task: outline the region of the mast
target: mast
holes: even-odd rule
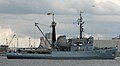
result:
[[[55,48],[54,43],[55,45],[56,39],[56,30],[55,32],[56,23],[54,19],[54,12],[50,13],[47,13],[47,15],[52,15],[52,21],[51,25],[52,29],[52,48]]]
[[[54,49],[54,44],[56,41],[56,33],[55,29],[56,23],[54,22],[51,23],[52,31],[52,46]]]
[[[85,32],[83,30],[83,26],[84,22],[82,21],[83,19],[81,13],[85,13],[80,11],[80,18],[78,20],[78,25],[80,25],[80,37],[78,38],[82,39],[83,35],[82,37],[82,33]]]

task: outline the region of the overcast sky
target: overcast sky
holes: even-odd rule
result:
[[[120,33],[120,0],[0,0],[0,41],[1,39],[0,44],[5,44],[5,40],[7,37],[10,41],[11,36],[12,37],[15,33],[17,38],[18,37],[22,39],[27,39],[23,41],[29,40],[28,39],[28,37],[30,37],[35,40],[37,40],[41,35],[38,29],[36,27],[35,29],[34,23],[37,22],[40,24],[44,24],[49,26],[39,25],[41,29],[42,29],[44,33],[49,32],[51,32],[51,28],[49,27],[52,21],[52,17],[50,14],[48,17],[47,13],[50,12],[54,12],[55,14],[55,20],[57,24],[56,27],[57,35],[65,35],[68,37],[77,37],[79,33],[79,27],[77,24],[73,24],[73,22],[76,22],[79,16],[79,12],[82,11],[84,11],[83,15],[82,13],[83,19],[84,22],[85,20],[84,29],[84,36],[89,36],[91,35],[95,37],[115,37],[119,35]],[[15,39],[14,42],[15,44]]]

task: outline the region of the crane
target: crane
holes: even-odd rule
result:
[[[15,36],[15,34],[14,34],[11,39],[9,43],[8,44],[9,47],[11,43]]]
[[[39,30],[47,41],[50,45],[52,45],[45,35],[44,34],[40,28],[39,29],[38,23],[35,23],[35,25]]]

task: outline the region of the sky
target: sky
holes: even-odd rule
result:
[[[54,13],[55,15],[55,22],[57,23],[56,28],[56,32],[57,36],[61,35],[65,35],[70,38],[73,37],[77,37],[79,34],[79,27],[77,24],[73,24],[73,22],[76,22],[79,17],[79,12],[82,11],[85,13],[82,13],[83,19],[84,23],[85,21],[84,28],[84,36],[86,37],[91,36],[103,38],[104,37],[115,37],[119,35],[120,34],[119,29],[120,31],[120,4],[120,0],[0,0],[0,44],[6,44],[6,38],[8,39],[8,43],[9,42],[14,34],[16,35],[12,42],[10,46],[15,46],[16,48],[16,38],[19,38],[19,46],[22,47],[28,47],[28,39],[30,36],[31,40],[31,44],[33,45],[34,41],[36,44],[34,45],[38,46],[40,36],[42,36],[38,29],[35,26],[35,22],[39,23],[39,26],[45,34],[51,32],[51,28],[48,26],[50,26],[52,21],[52,17],[51,15],[47,15],[48,12]]]

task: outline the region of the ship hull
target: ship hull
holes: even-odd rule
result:
[[[52,53],[50,54],[26,54],[12,53],[7,53],[7,58],[10,59],[115,59],[116,55],[117,49],[104,49],[102,50],[85,51],[52,51]]]

